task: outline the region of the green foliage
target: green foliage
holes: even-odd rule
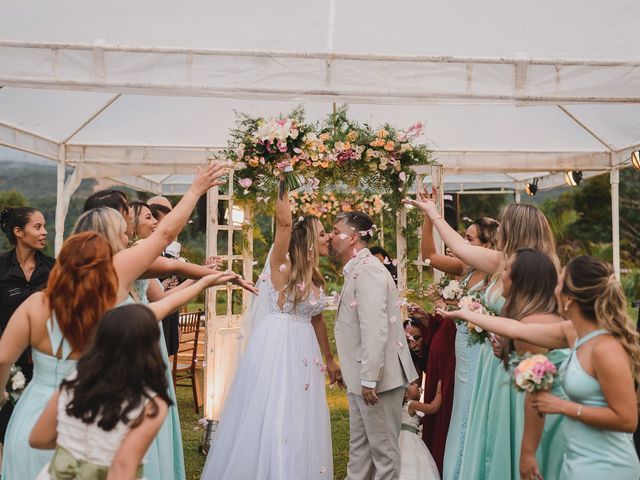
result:
[[[626,295],[630,303],[635,301],[640,300],[640,269],[636,269],[630,271],[621,277],[621,282]]]
[[[11,207],[20,207],[27,206],[27,199],[21,193],[13,189],[5,192],[0,192],[0,210]]]

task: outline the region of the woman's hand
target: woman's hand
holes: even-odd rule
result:
[[[407,306],[407,310],[409,314],[409,316],[423,323],[428,322],[429,315],[421,306],[415,303],[412,303]]]
[[[431,283],[427,288],[425,294],[426,292],[427,297],[433,302],[435,302],[442,299],[441,298],[440,293],[436,284],[435,283]]]
[[[538,392],[531,394],[531,403],[532,407],[542,414],[558,414],[563,412],[563,406],[568,402],[548,392],[544,391],[545,392]]]
[[[204,266],[215,270],[219,270],[222,266],[224,262],[222,258],[217,256],[210,256],[204,260],[203,265]]]
[[[225,184],[225,181],[218,180],[228,173],[229,166],[219,161],[213,161],[206,166],[197,168],[197,173],[190,188],[199,196],[203,195],[211,188]]]
[[[442,308],[437,308],[435,313],[446,319],[453,320],[460,319],[458,320],[469,321],[468,314],[471,313],[469,310],[459,310],[449,311]]]
[[[226,284],[228,282],[236,281],[241,277],[237,274],[231,271],[221,272],[216,270],[216,272],[201,278],[198,282],[203,288],[209,288],[213,286]]]
[[[345,386],[343,380],[341,370],[338,364],[333,357],[326,359],[326,371],[329,378],[330,385],[338,384],[342,389]]]
[[[521,480],[543,480],[543,477],[539,469],[535,454],[528,453],[522,452],[520,456],[520,461],[519,468],[520,472]]]
[[[416,199],[407,198],[402,200],[402,203],[414,206],[422,211],[426,214],[430,212],[435,212],[435,216],[439,215],[437,211],[437,201],[438,195],[437,188],[433,185],[431,193],[427,193],[426,189],[423,185],[422,189],[418,188],[416,194]]]
[[[231,280],[231,282],[235,284],[252,293],[257,295],[259,291],[254,283],[245,279],[241,276],[239,276],[235,279]]]
[[[489,338],[495,358],[502,359],[504,351],[506,347],[504,338],[498,335],[493,334],[489,334]]]

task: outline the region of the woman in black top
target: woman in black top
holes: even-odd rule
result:
[[[15,310],[33,293],[42,289],[46,286],[49,274],[56,260],[42,253],[46,245],[47,232],[45,228],[45,219],[41,212],[31,207],[19,207],[4,209],[0,214],[0,229],[5,232],[10,243],[14,248],[8,251],[0,253],[0,337]],[[0,411],[0,443],[4,442],[4,437],[7,425],[13,409],[10,402],[6,402]],[[27,381],[33,376],[33,366],[30,360],[30,353],[27,349],[16,363],[22,369]]]

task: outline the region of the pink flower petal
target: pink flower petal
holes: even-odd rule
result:
[[[355,306],[359,303],[355,299],[350,302],[350,308],[356,307]]]
[[[287,267],[286,268],[286,264],[281,264],[279,267],[279,271],[282,272],[284,272],[285,271]]]

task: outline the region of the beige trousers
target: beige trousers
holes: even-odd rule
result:
[[[350,425],[350,438],[349,459],[347,469],[347,480],[395,480],[399,477],[400,463],[400,455],[398,439],[401,425],[402,405],[405,388],[400,387],[386,392],[378,393],[379,402],[372,406],[365,404],[362,396],[351,393],[348,394]]]

